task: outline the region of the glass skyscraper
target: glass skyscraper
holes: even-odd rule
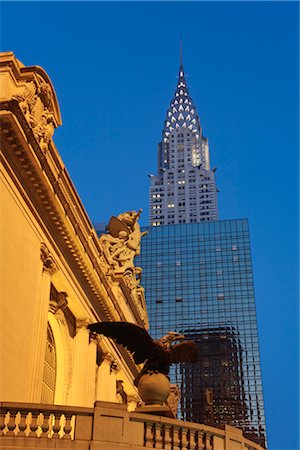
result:
[[[181,389],[181,397],[179,415],[183,419],[215,426],[230,424],[244,430],[246,436],[265,446],[265,423],[253,280],[248,224],[248,220],[229,220],[151,227],[147,228],[150,233],[143,238],[141,253],[136,262],[143,268],[143,285],[145,289],[150,326],[150,332],[153,337],[159,338],[170,330],[181,333],[197,342],[200,356],[198,363],[171,366],[171,382],[178,384]]]

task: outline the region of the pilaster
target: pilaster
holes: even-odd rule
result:
[[[37,291],[36,312],[35,323],[35,345],[32,352],[31,373],[28,397],[28,401],[38,403],[41,401],[41,394],[46,344],[47,334],[48,314],[50,294],[51,277],[57,270],[57,266],[53,257],[45,244],[42,242],[40,252],[41,261],[40,265],[41,269]]]
[[[73,374],[71,387],[69,397],[69,403],[78,406],[86,406],[90,403],[87,394],[88,390],[87,386],[90,380],[88,376],[89,360],[89,331],[87,327],[91,322],[88,318],[76,319],[76,335],[74,339],[74,351]]]
[[[105,401],[116,402],[116,386],[117,374],[120,369],[118,364],[115,358],[111,353],[108,352],[103,354],[103,358],[101,363],[98,367],[97,372],[97,378],[96,397],[97,401]]]

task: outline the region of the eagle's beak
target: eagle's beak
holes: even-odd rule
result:
[[[177,336],[174,336],[174,341],[180,341],[185,339],[185,336],[183,335],[178,334]]]

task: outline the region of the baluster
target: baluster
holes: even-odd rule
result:
[[[189,432],[189,449],[192,450],[198,450],[197,445],[197,435],[195,430],[191,429]]]
[[[39,413],[38,411],[34,411],[32,412],[31,413],[31,420],[29,424],[30,431],[29,436],[32,437],[37,437],[37,433],[36,432],[38,428],[38,422],[37,424]]]
[[[23,411],[24,412],[20,411],[20,422],[18,426],[19,427],[19,431],[18,436],[26,436],[25,429],[26,431],[27,425],[26,421],[27,415],[27,413]]]
[[[203,448],[202,435],[200,431],[196,431],[196,430],[192,433],[194,434],[193,439],[193,441],[191,437],[191,443],[192,441],[193,443],[193,447],[191,444],[191,450],[203,450]]]
[[[164,425],[163,438],[163,448],[166,450],[171,450],[172,448],[172,430],[170,426],[168,425]]]
[[[197,450],[204,450],[203,435],[203,431],[198,431],[197,434],[196,442],[197,444]]]
[[[173,450],[180,450],[180,429],[176,427],[173,427]]]
[[[9,420],[7,424],[8,431],[6,434],[6,436],[15,436],[14,429],[15,431],[16,425],[15,421],[16,417],[17,411],[10,411],[9,414]]]
[[[59,412],[58,411],[55,415],[53,412],[53,421],[52,430],[53,434],[52,437],[55,438],[60,438],[59,432],[61,428],[60,423],[60,419],[61,417]]]
[[[155,425],[155,448],[158,449],[162,449],[163,436],[162,433],[162,428],[161,424],[157,423]]]
[[[47,438],[51,436],[49,436],[50,426],[50,422],[49,424],[50,416],[50,412],[44,411],[43,414],[43,420],[41,426],[42,432],[40,437],[43,438]]]
[[[205,437],[205,450],[212,450],[211,441],[211,434],[206,432]]]
[[[145,447],[149,447],[153,448],[153,427],[151,423],[146,422],[145,425]]]
[[[188,434],[187,436],[188,430],[183,428],[181,430],[181,450],[188,450]]]
[[[0,436],[3,436],[4,434],[4,430],[6,426],[5,424],[5,420],[6,414],[5,410],[1,410],[0,413]]]
[[[64,433],[63,438],[66,439],[71,439],[72,426],[71,425],[72,413],[65,413],[65,423],[63,429]]]

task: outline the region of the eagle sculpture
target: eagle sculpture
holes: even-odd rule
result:
[[[169,332],[164,336],[157,340],[152,339],[148,332],[142,327],[133,323],[123,322],[98,322],[87,327],[93,332],[104,335],[115,340],[119,344],[127,348],[132,355],[136,364],[140,364],[146,362],[142,370],[135,379],[134,384],[137,386],[142,375],[155,372],[168,375],[171,364],[176,363],[190,362],[192,363],[197,362],[197,347],[195,342],[188,340],[184,341],[185,337],[179,333],[173,332]],[[176,341],[183,341],[177,344],[171,344]]]

